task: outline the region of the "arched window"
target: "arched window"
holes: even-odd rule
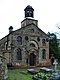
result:
[[[7,50],[7,46],[8,46],[7,42],[5,42],[5,50]]]
[[[25,40],[28,40],[28,36],[25,36]]]
[[[41,38],[37,37],[37,41],[40,41],[40,39]]]
[[[19,36],[17,38],[17,43],[21,45],[22,43],[22,38],[23,37]]]
[[[45,46],[46,46],[46,43],[45,39],[42,39],[42,45]]]
[[[31,47],[35,47],[35,44],[31,43],[30,46]]]
[[[17,55],[16,53],[17,60],[22,60],[22,51],[19,47],[19,49],[17,49]]]
[[[34,31],[34,29],[31,29],[32,34]]]
[[[42,59],[46,59],[46,50],[44,48],[42,51]]]
[[[50,40],[47,38],[46,41],[47,42]]]

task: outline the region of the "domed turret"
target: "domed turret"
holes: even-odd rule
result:
[[[24,9],[25,13],[25,18],[28,17],[32,17],[33,19],[34,16],[34,12],[33,14],[34,10],[32,7],[32,6],[29,5]]]

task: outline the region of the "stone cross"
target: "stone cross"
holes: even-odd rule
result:
[[[55,58],[53,65],[54,63],[54,68],[56,72],[57,65],[58,63],[56,59]]]

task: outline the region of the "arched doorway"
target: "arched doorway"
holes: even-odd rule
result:
[[[27,48],[28,54],[27,52],[28,56],[28,60],[27,61],[30,66],[36,66],[38,59],[37,61],[38,57],[39,53],[38,54],[39,49],[39,45],[35,40],[31,40],[31,42],[30,40],[27,46]]]
[[[29,58],[29,62],[30,66],[32,66],[36,65],[36,55],[32,52],[31,54],[30,52]]]

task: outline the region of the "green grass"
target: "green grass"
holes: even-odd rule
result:
[[[27,71],[27,69],[15,69],[11,70],[8,70],[8,80],[32,80],[33,75],[29,74]],[[58,70],[60,70],[60,63],[57,67]]]
[[[32,80],[32,76],[34,75],[29,74],[26,69],[16,69],[12,70],[8,70],[8,80]]]

